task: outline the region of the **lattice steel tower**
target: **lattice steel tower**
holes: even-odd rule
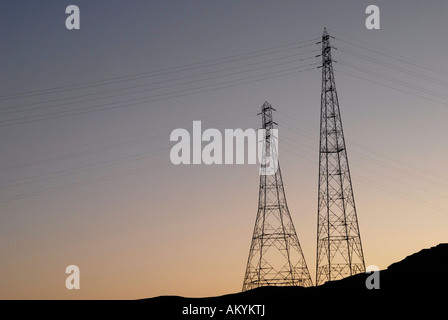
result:
[[[365,271],[365,266],[352,186],[339,106],[332,64],[330,37],[325,29],[322,39],[322,83],[320,129],[319,170],[318,213],[317,246],[316,279],[316,286],[328,281],[339,279]]]
[[[264,286],[302,286],[307,287],[313,285],[298,238],[288,208],[279,164],[277,150],[278,142],[273,128],[274,122],[272,116],[273,107],[266,101],[262,107],[262,121],[266,136],[263,140],[262,157],[260,168],[260,181],[258,210],[250,250],[242,291]]]

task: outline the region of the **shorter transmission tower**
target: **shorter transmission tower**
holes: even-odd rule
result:
[[[298,238],[288,209],[276,148],[277,141],[272,131],[275,123],[272,116],[273,107],[266,101],[261,110],[263,128],[265,132],[265,138],[263,142],[262,157],[260,172],[260,181],[258,210],[247,265],[242,291],[264,286],[301,286],[308,287],[313,285]],[[274,171],[267,172],[267,159],[276,160],[269,164],[270,169],[274,165]]]

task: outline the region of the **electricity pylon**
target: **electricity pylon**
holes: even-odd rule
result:
[[[262,155],[260,171],[260,181],[258,210],[246,270],[242,291],[264,286],[302,286],[307,287],[313,285],[297,235],[288,209],[278,158],[278,141],[273,127],[275,123],[272,117],[272,111],[276,110],[266,101],[262,107],[262,120],[265,137],[263,141]]]
[[[347,154],[342,125],[338,99],[335,83],[331,54],[330,37],[325,29],[322,38],[322,82],[320,128],[319,169],[318,206],[316,280],[316,286],[328,281],[344,278],[358,273],[365,272],[365,265],[357,217]]]

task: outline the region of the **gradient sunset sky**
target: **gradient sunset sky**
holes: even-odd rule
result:
[[[288,204],[312,278],[315,283],[319,122],[321,78],[319,41],[325,26],[331,36],[336,81],[366,265],[376,265],[382,269],[416,251],[448,241],[448,88],[448,29],[446,1],[388,0],[364,1],[238,0],[200,1],[104,0],[88,1],[0,0],[1,77],[0,98],[0,299],[135,299],[166,295],[198,297],[219,295],[241,291],[257,209],[259,178],[257,165],[173,165],[170,161],[170,132],[180,127],[191,131],[193,120],[201,120],[203,128],[260,128],[260,106],[268,100],[276,110],[273,118],[279,125],[279,157]],[[381,9],[381,30],[367,30],[365,8],[374,3]],[[65,268],[73,263],[81,270],[81,290],[67,290]],[[81,30],[66,30],[67,5],[78,4],[81,14]]]

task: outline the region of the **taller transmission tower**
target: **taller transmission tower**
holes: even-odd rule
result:
[[[263,141],[262,158],[260,170],[260,181],[258,211],[255,224],[246,271],[242,291],[264,286],[302,286],[307,287],[313,285],[297,235],[288,209],[278,158],[274,125],[272,114],[274,108],[266,101],[261,110],[263,128],[265,132],[265,137]]]
[[[322,82],[320,130],[319,167],[318,215],[316,278],[316,286],[328,281],[339,279],[359,273],[365,272],[365,265],[350,174],[348,161],[333,70],[331,53],[330,37],[325,28],[322,38]]]

